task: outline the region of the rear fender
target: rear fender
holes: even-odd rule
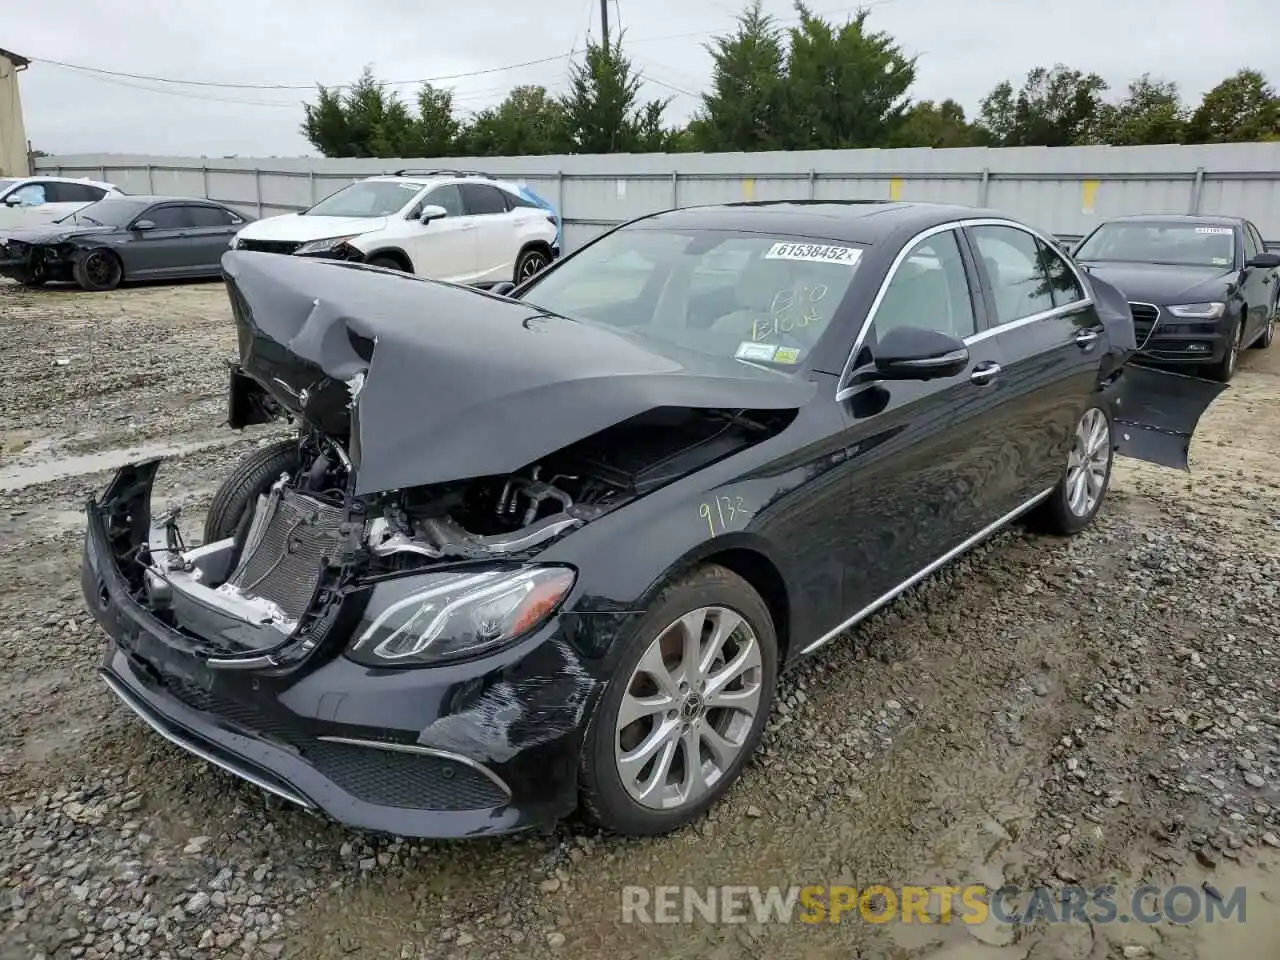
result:
[[[1189,450],[1192,437],[1202,415],[1226,388],[1226,383],[1129,364],[1125,366],[1112,395],[1117,454],[1189,472]]]

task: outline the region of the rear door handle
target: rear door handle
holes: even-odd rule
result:
[[[986,361],[974,369],[970,376],[970,381],[978,385],[986,385],[990,383],[998,376],[1001,371],[1001,367],[997,364],[990,361]]]
[[[1086,350],[1090,349],[1099,338],[1098,331],[1086,330],[1078,333],[1074,338],[1077,345]]]

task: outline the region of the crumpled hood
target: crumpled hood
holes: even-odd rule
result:
[[[239,231],[238,236],[250,239],[304,242],[360,234],[385,228],[387,217],[340,217],[288,214],[252,222]]]
[[[1216,300],[1224,298],[1235,272],[1227,268],[1213,266],[1209,267],[1180,266],[1104,261],[1088,261],[1081,264],[1092,276],[1099,277],[1118,288],[1129,300],[1162,305],[1184,302],[1197,302],[1202,299]]]
[[[69,241],[78,237],[114,232],[116,228],[108,226],[95,226],[87,224],[74,225],[53,223],[46,226],[7,230],[0,230],[0,242],[13,241],[29,244],[49,244]]]
[[[238,329],[242,369],[288,409],[327,433],[350,434],[350,452],[357,471],[357,494],[510,473],[583,438],[657,407],[796,409],[815,393],[815,383],[726,358],[664,350],[615,331],[543,313],[537,307],[472,289],[356,265],[231,250],[221,260]]]

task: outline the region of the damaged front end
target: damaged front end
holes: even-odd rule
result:
[[[582,606],[578,569],[540,559],[549,544],[665,485],[774,435],[794,418],[802,391],[749,370],[742,381],[678,371],[666,359],[637,351],[611,353],[621,385],[605,399],[575,408],[575,392],[600,393],[573,355],[577,328],[552,341],[531,309],[510,301],[379,274],[368,299],[359,280],[301,300],[298,293],[353,268],[304,262],[308,283],[287,283],[296,264],[228,270],[241,356],[230,372],[229,421],[234,428],[286,418],[296,434],[247,455],[217,493],[201,545],[184,544],[177,514],[150,515],[158,460],[122,469],[102,498],[90,504],[83,586],[88,607],[113,638],[101,672],[112,689],[157,731],[192,752],[298,804],[319,809],[347,824],[415,836],[455,836],[508,831],[552,822],[574,809],[583,726],[604,686],[604,669],[584,652],[637,614]],[[528,350],[485,355],[468,342],[484,331],[413,326],[392,301],[403,282],[430,307],[496,311],[493,329],[538,341]]]

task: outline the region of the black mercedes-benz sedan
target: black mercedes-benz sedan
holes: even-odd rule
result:
[[[1253,223],[1241,218],[1168,215],[1127,217],[1104,221],[1075,248],[1074,257],[1086,270],[1116,286],[1131,303],[1142,362],[1158,365],[1195,365],[1217,380],[1230,381],[1236,370],[1242,348],[1270,346],[1280,314],[1280,254],[1265,251],[1262,235]]]
[[[222,261],[240,342],[228,383],[231,428],[286,417],[297,429],[245,457],[217,491],[199,545],[185,543],[177,516],[151,517],[150,495],[159,460],[126,466],[89,510],[82,584],[88,608],[109,635],[101,676],[126,705],[171,742],[285,799],[353,826],[416,836],[472,836],[546,825],[575,811],[622,834],[660,834],[697,818],[743,773],[763,732],[780,670],[831,642],[941,566],[1020,517],[1060,536],[1082,531],[1102,508],[1116,452],[1185,468],[1190,435],[1223,384],[1125,365],[1136,347],[1128,305],[1113,287],[1082,274],[1036,230],[994,213],[959,207],[898,203],[766,203],[689,208],[648,216],[610,231],[516,288],[495,294],[360,265],[229,251]]]
[[[99,291],[113,289],[123,282],[166,279],[217,278],[220,274],[220,260],[237,231],[252,218],[216,202],[199,199],[131,195],[106,198],[41,227],[0,232],[0,274],[36,288],[52,281],[77,282],[84,290]]]

